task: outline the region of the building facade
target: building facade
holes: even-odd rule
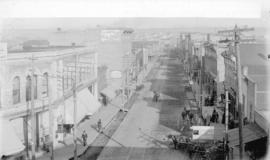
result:
[[[1,119],[7,120],[9,127],[11,125],[18,141],[24,146],[25,154],[28,155],[29,147],[31,143],[35,140],[36,148],[40,149],[43,144],[49,136],[50,127],[52,127],[54,136],[58,134],[65,124],[70,123],[78,122],[89,112],[94,113],[99,107],[97,100],[97,53],[90,48],[81,47],[62,49],[50,49],[48,46],[47,50],[38,51],[38,49],[33,52],[22,51],[20,52],[1,52],[1,81],[0,85],[1,101],[0,113]],[[72,100],[72,89],[76,89],[78,93],[78,109],[76,121],[72,119],[74,111],[72,112],[74,104],[69,102]],[[33,83],[34,106],[33,110],[34,114],[35,127],[31,126],[34,124],[30,121],[31,97],[31,86]],[[96,106],[83,106],[80,99],[80,96],[88,97],[90,103],[96,104]],[[53,107],[53,114],[49,115],[48,107]],[[11,144],[7,146],[13,147],[21,144]],[[49,123],[51,117],[52,119],[53,126]],[[35,133],[35,137],[33,140],[33,136],[29,133]],[[56,139],[54,145],[58,145]],[[66,111],[61,109],[65,107]],[[32,75],[32,68],[34,74]],[[34,82],[32,83],[32,78]]]

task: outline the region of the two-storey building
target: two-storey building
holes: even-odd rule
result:
[[[7,156],[23,152],[28,156],[29,147],[31,142],[35,141],[37,150],[48,139],[50,128],[53,132],[53,137],[58,136],[64,132],[67,137],[70,133],[70,128],[74,126],[74,122],[78,124],[84,117],[95,113],[101,105],[97,100],[97,53],[91,48],[80,46],[50,46],[42,49],[38,48],[27,50],[7,51],[6,45],[1,45],[1,57],[0,92],[1,98],[0,115],[1,121],[6,122],[1,131],[5,135],[10,135],[8,139],[1,139],[1,155]],[[74,120],[74,112],[73,90],[76,90],[77,96],[77,109],[76,120]],[[29,113],[34,112],[34,122],[29,120],[33,118]],[[49,114],[49,107],[52,107],[52,114]],[[59,139],[54,141],[54,145],[57,145]],[[32,90],[34,99],[31,101],[31,96]],[[30,134],[35,132],[35,136]],[[64,141],[63,135],[61,141]]]

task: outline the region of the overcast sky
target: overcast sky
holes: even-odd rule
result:
[[[160,0],[116,0],[112,1],[108,0],[93,0],[89,1],[85,0],[77,0],[75,1],[69,0],[41,0],[0,0],[0,26],[6,28],[17,29],[26,28],[30,29],[49,28],[55,28],[60,27],[66,29],[79,29],[92,28],[98,25],[105,26],[130,27],[135,28],[178,28],[201,27],[231,27],[237,24],[240,26],[246,25],[254,27],[264,27],[267,22],[265,21],[270,21],[270,8],[265,1],[243,0],[166,0],[168,1]],[[131,17],[157,17],[155,18],[129,18]],[[3,23],[1,26],[1,18],[6,18]],[[92,18],[94,17],[113,17],[111,18]],[[32,18],[34,17],[44,17],[42,18]],[[58,18],[60,17],[69,17],[67,18]],[[86,17],[84,18],[77,18],[79,17]],[[193,18],[195,17],[202,17],[200,18]]]

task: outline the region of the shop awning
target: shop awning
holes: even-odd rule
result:
[[[267,135],[264,130],[261,129],[258,125],[254,124],[250,124],[243,126],[243,143],[246,143],[266,137]],[[232,147],[239,145],[239,130],[240,129],[236,128],[228,131],[229,141],[229,146]]]
[[[0,157],[4,156],[2,155],[7,155],[5,156],[16,154],[24,150],[25,146],[22,143],[19,138],[16,134],[14,129],[13,129],[11,124],[9,120],[2,118],[0,118],[0,153]]]
[[[86,88],[78,92],[77,93],[77,107],[76,122],[78,122],[78,123],[86,116],[90,116],[94,114],[99,109],[101,105],[91,93],[88,89],[89,88]],[[73,124],[74,120],[74,101],[73,96],[70,96],[65,102],[65,123],[68,124]]]
[[[195,140],[214,140],[214,126],[192,126],[191,128],[193,131],[192,139]]]

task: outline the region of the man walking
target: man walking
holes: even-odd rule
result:
[[[182,110],[182,120],[185,120],[187,115],[186,110],[186,109],[185,107],[183,112]]]
[[[82,134],[83,146],[86,146],[87,144],[87,138],[88,136],[85,130],[84,130]]]
[[[178,145],[177,147],[178,143],[176,136],[173,135],[172,137],[172,141],[174,145],[174,149],[177,149]]]
[[[100,132],[102,131],[102,123],[100,118],[97,123],[97,127],[99,133]]]

